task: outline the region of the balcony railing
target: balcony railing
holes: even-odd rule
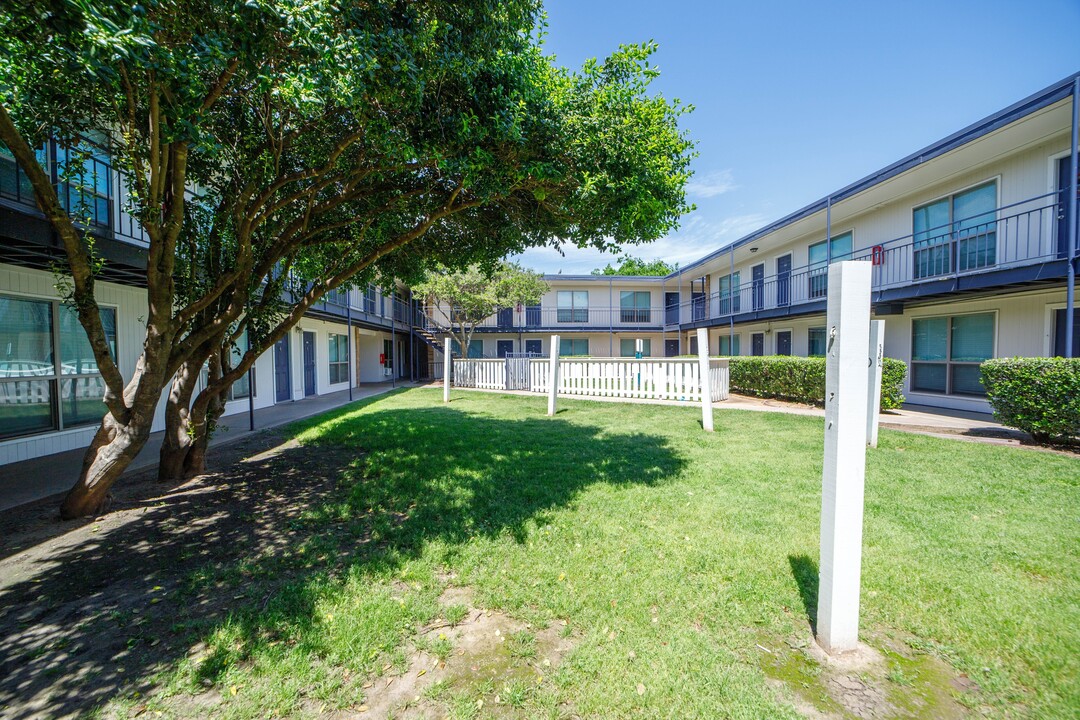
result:
[[[665,309],[661,307],[640,308],[611,307],[564,308],[541,306],[524,306],[520,308],[508,308],[500,310],[477,325],[477,329],[489,331],[504,330],[510,332],[544,330],[559,331],[621,329],[640,329],[661,330],[664,321]],[[423,312],[426,329],[436,330],[447,327],[452,313],[442,308],[428,306]]]
[[[975,216],[857,250],[847,256],[832,260],[868,260],[872,262],[872,290],[877,291],[918,285],[948,279],[1058,260],[1066,256],[1063,213],[1057,193],[1049,193]],[[799,305],[825,300],[828,289],[828,265],[821,263],[741,283],[730,292],[710,294],[706,303],[701,296],[680,303],[678,310],[679,323],[728,318],[732,315]],[[669,308],[669,321],[674,312]]]

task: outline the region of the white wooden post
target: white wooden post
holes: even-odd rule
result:
[[[873,320],[870,324],[869,355],[869,384],[867,414],[867,432],[866,443],[871,447],[876,448],[878,443],[879,417],[883,368],[884,320]]]
[[[451,356],[452,344],[452,340],[448,335],[444,342],[444,390],[443,397],[444,403],[448,403],[450,398],[452,360]]]
[[[855,649],[858,639],[858,627],[866,445],[865,441],[867,397],[868,392],[867,351],[869,347],[871,264],[865,261],[846,261],[830,265],[828,275],[825,431],[817,625],[817,640],[826,652],[836,653]]]
[[[551,341],[549,367],[549,384],[548,407],[547,416],[554,416],[556,412],[556,400],[558,392],[559,378],[559,350],[560,336],[556,335],[551,335]]]
[[[702,419],[703,429],[707,432],[714,432],[712,397],[710,384],[708,328],[698,328],[697,333],[697,339],[701,398],[702,408]]]

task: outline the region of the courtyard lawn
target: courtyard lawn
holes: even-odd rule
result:
[[[119,717],[149,710],[174,715],[240,717],[389,714],[385,695],[402,686],[396,710],[440,717],[621,717],[785,718],[816,710],[833,717],[910,716],[1075,717],[1080,710],[1080,525],[1077,518],[1080,459],[1064,455],[882,430],[880,447],[868,453],[861,638],[882,653],[879,664],[846,677],[821,665],[812,651],[810,626],[816,595],[822,442],[821,419],[779,414],[717,410],[715,434],[702,433],[698,408],[563,401],[555,419],[544,417],[546,398],[459,392],[444,406],[438,390],[416,389],[377,398],[307,422],[295,430],[301,446],[294,481],[303,484],[306,464],[345,458],[337,490],[308,504],[273,546],[207,566],[186,579],[184,593],[238,597],[226,619],[200,625],[196,617],[175,631],[200,648],[157,672],[143,691],[114,698],[102,712]],[[494,618],[505,624],[493,651],[466,628]]]

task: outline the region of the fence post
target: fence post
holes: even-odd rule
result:
[[[556,412],[556,400],[558,391],[559,379],[559,348],[560,336],[556,335],[551,335],[551,342],[549,368],[549,386],[548,405],[547,416],[554,416]]]
[[[702,408],[702,419],[703,429],[707,432],[714,432],[712,399],[709,368],[709,353],[708,332],[707,328],[697,328],[697,337],[699,368],[699,378]]]
[[[448,403],[450,398],[450,392],[452,364],[451,352],[452,348],[452,340],[449,336],[444,339],[444,386],[443,399],[444,403]]]
[[[817,630],[817,642],[830,654],[854,649],[858,641],[858,627],[866,449],[866,414],[869,375],[866,368],[869,333],[871,263],[864,261],[845,261],[832,264],[828,271],[825,425]]]
[[[869,382],[867,416],[867,435],[866,442],[871,448],[876,448],[878,443],[879,418],[882,384],[883,364],[884,320],[872,320],[870,324],[869,359]]]

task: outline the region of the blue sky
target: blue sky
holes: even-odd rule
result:
[[[655,90],[697,106],[681,123],[698,146],[688,195],[699,209],[683,218],[681,230],[651,244],[627,248],[631,254],[686,263],[1069,75],[1080,70],[1080,0],[850,2],[699,2],[624,0],[546,0],[550,26],[545,46],[561,65],[577,68],[589,57],[604,57],[621,43],[657,40],[660,49],[653,59],[662,71]],[[611,257],[567,247],[565,257],[550,249],[532,249],[519,258],[525,265],[544,272],[583,273],[611,261]]]

